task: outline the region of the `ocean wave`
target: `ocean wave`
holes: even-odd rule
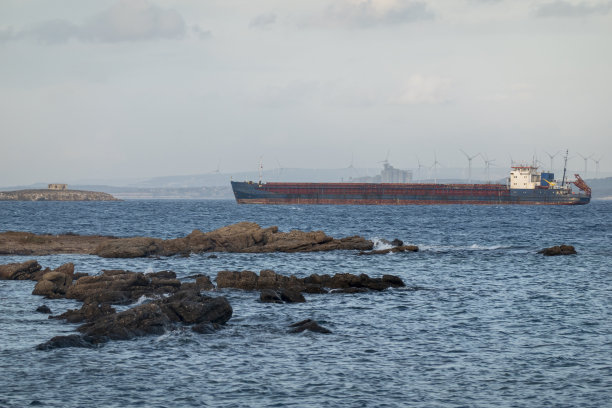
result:
[[[472,244],[470,245],[418,245],[420,251],[439,252],[464,251],[492,251],[504,249],[510,249],[514,247],[510,245],[490,245]]]
[[[373,243],[374,244],[373,248],[374,250],[378,250],[389,249],[393,247],[394,246],[390,244],[390,242],[385,239],[377,237],[375,237],[370,239]]]

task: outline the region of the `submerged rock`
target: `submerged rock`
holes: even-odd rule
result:
[[[558,246],[554,246],[549,248],[545,248],[539,251],[537,252],[546,256],[567,255],[577,254],[577,253],[574,247],[570,245],[562,245]]]
[[[52,313],[51,309],[48,306],[44,305],[40,305],[36,310],[36,312],[48,314],[50,314]]]
[[[302,303],[307,301],[302,294],[298,291],[289,289],[280,289],[278,292],[274,290],[270,289],[263,289],[260,294],[260,301],[263,303]]]
[[[70,335],[62,336],[57,336],[44,343],[40,344],[35,348],[38,350],[50,350],[58,348],[74,347],[89,348],[95,347],[96,339],[91,338],[79,335],[80,334],[74,334]]]
[[[319,333],[328,334],[332,333],[330,330],[321,326],[315,321],[311,319],[307,319],[302,321],[291,324],[290,327],[293,328],[289,330],[289,333],[299,333],[307,330]]]
[[[409,252],[419,252],[419,247],[412,245],[403,245],[385,249],[368,251],[360,251],[357,255],[369,255],[386,254],[390,253]]]

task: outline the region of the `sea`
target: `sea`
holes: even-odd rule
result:
[[[376,292],[349,294],[306,294],[306,304],[262,304],[258,292],[225,289],[211,292],[211,296],[226,296],[233,308],[233,317],[218,332],[198,335],[187,328],[127,341],[113,341],[94,349],[72,348],[38,351],[34,347],[55,336],[75,333],[76,325],[54,320],[34,310],[44,303],[56,314],[81,306],[76,300],[48,300],[32,294],[34,281],[0,281],[0,407],[543,407],[612,407],[612,201],[596,201],[584,206],[293,206],[239,205],[230,200],[208,201],[173,200],[112,202],[0,202],[0,230],[58,234],[66,233],[169,238],[183,237],[195,229],[207,231],[241,221],[255,222],[264,227],[277,225],[280,230],[321,230],[333,237],[359,235],[375,241],[377,248],[386,248],[385,240],[399,239],[420,247],[420,252],[358,257],[356,251],[254,254],[224,253],[171,257],[132,259],[104,259],[89,255],[0,256],[0,264],[36,259],[44,267],[54,268],[73,261],[76,271],[95,275],[108,268],[141,272],[172,270],[185,282],[193,274],[206,274],[214,278],[220,270],[272,270],[285,275],[353,273],[378,277],[389,273],[402,278],[407,287]],[[309,332],[290,335],[288,325],[309,318],[332,331],[331,335]],[[559,244],[574,245],[578,255],[546,257],[536,251]]]

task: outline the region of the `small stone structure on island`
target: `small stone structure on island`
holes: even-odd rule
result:
[[[48,189],[51,190],[67,190],[67,184],[50,183],[49,185],[48,183]]]

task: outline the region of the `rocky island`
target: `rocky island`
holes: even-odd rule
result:
[[[118,199],[107,193],[90,191],[76,190],[33,189],[27,189],[29,190],[6,191],[0,192],[0,201],[119,201]]]

